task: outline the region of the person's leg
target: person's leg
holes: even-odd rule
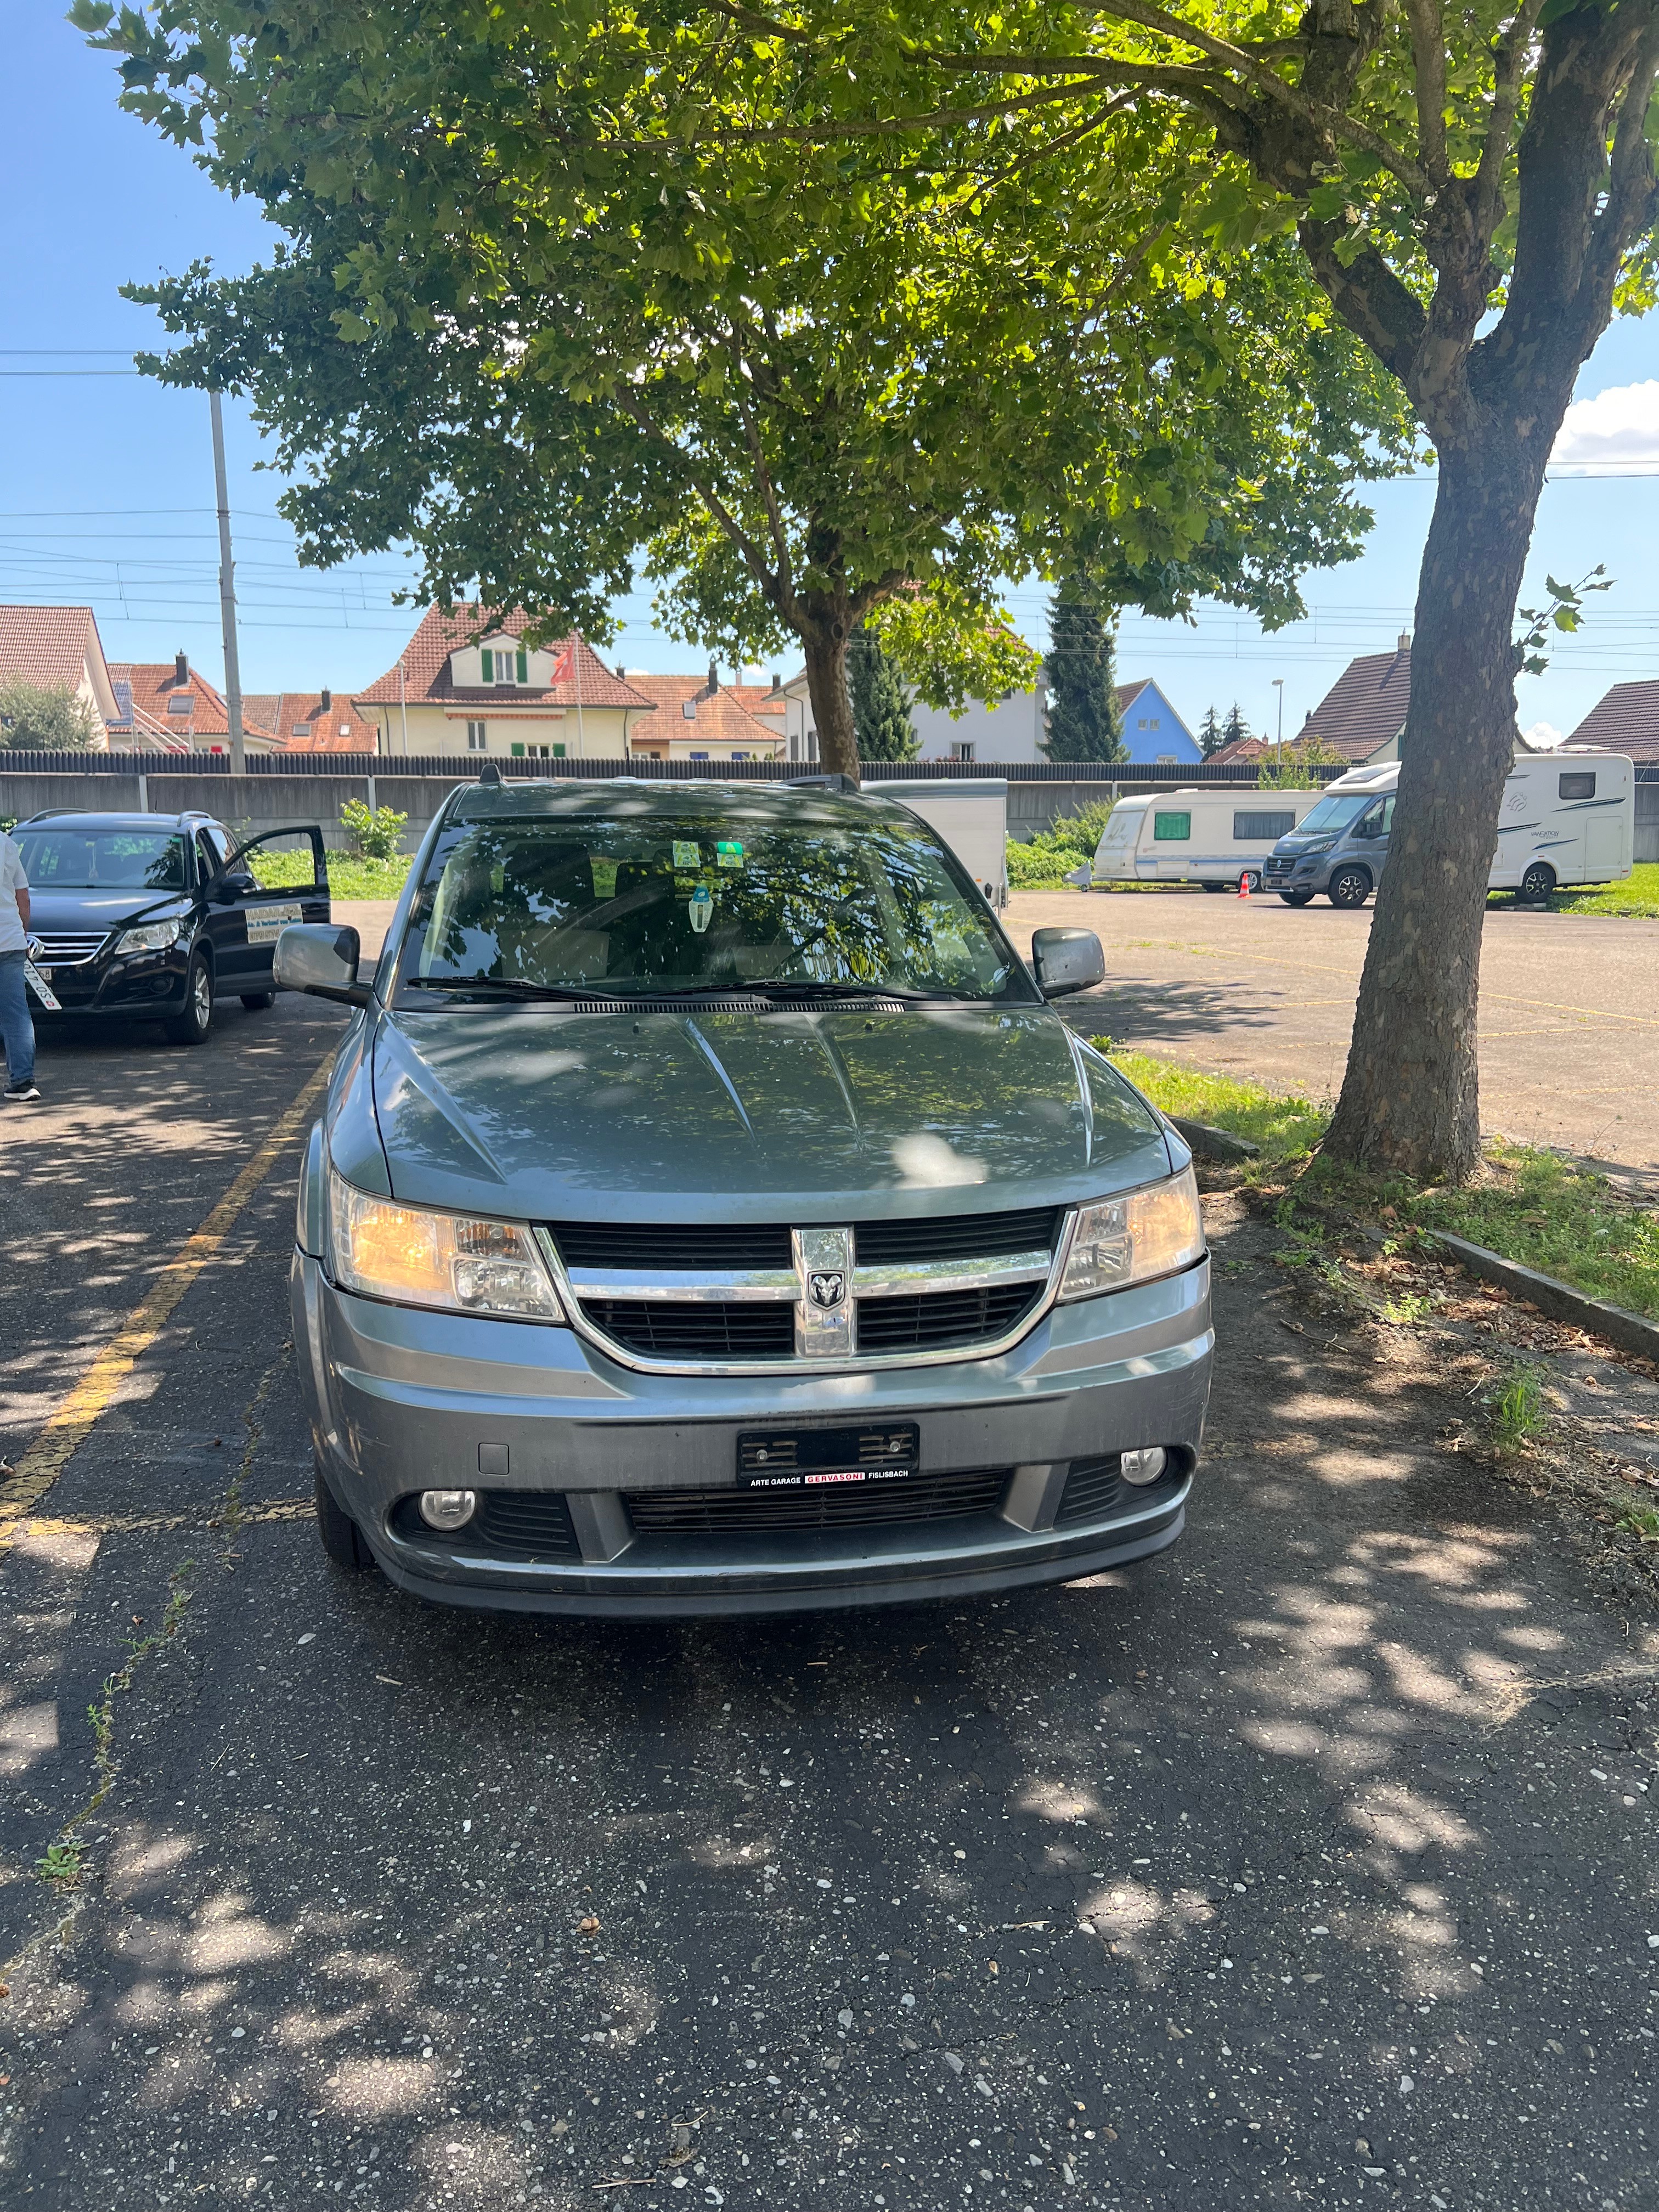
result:
[[[8,1088],[21,1088],[31,1083],[34,1074],[35,1040],[24,972],[26,955],[21,951],[0,952],[0,1037],[3,1038],[7,1066]]]

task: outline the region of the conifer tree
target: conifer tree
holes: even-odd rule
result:
[[[1119,763],[1129,759],[1116,696],[1114,635],[1088,585],[1074,579],[1060,586],[1050,606],[1050,649],[1044,664],[1048,687],[1048,734],[1043,749],[1049,760]]]
[[[906,692],[894,662],[884,653],[878,639],[866,629],[860,629],[848,642],[847,659],[848,678],[859,757],[863,761],[906,762],[915,758],[921,747],[911,724]]]
[[[1212,702],[1207,708],[1197,738],[1203,755],[1206,760],[1226,742],[1225,732],[1218,717],[1215,707]]]

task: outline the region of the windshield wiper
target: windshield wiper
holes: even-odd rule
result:
[[[480,975],[471,976],[420,976],[407,978],[405,987],[459,993],[476,991],[492,992],[525,1000],[567,1001],[602,998],[611,994],[593,988],[538,985],[514,979]]]

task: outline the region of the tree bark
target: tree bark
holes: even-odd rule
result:
[[[811,621],[802,633],[809,691],[817,738],[820,763],[825,771],[847,775],[855,782],[860,781],[860,761],[846,667],[848,642],[854,626],[848,608],[830,608]]]
[[[1343,1087],[1325,1150],[1346,1161],[1430,1182],[1465,1180],[1479,1162],[1480,1127],[1476,1036],[1480,944],[1499,806],[1516,742],[1514,616],[1548,452],[1571,390],[1566,383],[1553,422],[1519,426],[1506,409],[1470,449],[1441,450],[1436,503],[1421,570],[1398,792],[1386,868],[1381,878]]]

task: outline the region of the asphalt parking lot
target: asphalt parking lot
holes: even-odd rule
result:
[[[1024,947],[1033,927],[1055,922],[1095,928],[1107,952],[1107,986],[1071,1010],[1124,1044],[1319,1101],[1340,1092],[1374,906],[1345,914],[1322,902],[1296,911],[1273,896],[1250,899],[1175,890],[1015,894],[1008,918]],[[1482,946],[1480,1041],[1482,1127],[1523,1142],[1555,1146],[1640,1170],[1659,1169],[1659,921],[1495,908],[1487,915]]]
[[[53,1485],[0,1526],[0,2197],[42,2209],[159,2203],[787,2208],[787,2212],[1067,2207],[1650,2208],[1659,1894],[1651,1803],[1659,1639],[1606,1608],[1552,1522],[1447,1445],[1442,1382],[1298,1319],[1258,1225],[1227,1198],[1213,1205],[1220,1357],[1206,1459],[1186,1540],[1141,1569],[995,1603],[780,1623],[563,1626],[433,1611],[328,1571],[308,1523],[309,1456],[289,1368],[285,1289],[301,1099],[339,1033],[330,1010],[285,998],[267,1015],[230,1014],[203,1051],[53,1039],[41,1055],[48,1109],[7,1125],[1,1171],[8,1458],[26,1468],[43,1427],[64,1446]],[[33,1875],[65,1834],[85,1847],[72,1887]]]

